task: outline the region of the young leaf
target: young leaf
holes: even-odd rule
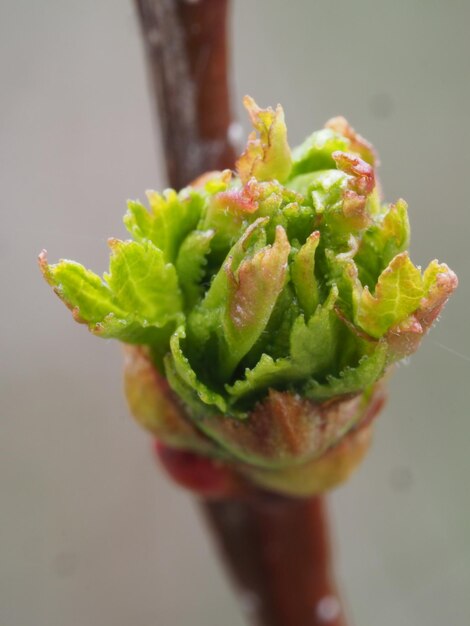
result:
[[[349,183],[350,190],[358,194],[365,196],[371,194],[375,186],[375,176],[373,167],[368,163],[356,155],[352,153],[340,151],[335,151],[332,156],[338,169],[350,176]]]
[[[375,187],[375,175],[373,167],[353,153],[343,152],[339,151],[332,154],[339,170],[347,174],[348,178],[347,188],[343,193],[343,200],[342,213],[339,217],[338,223],[334,222],[330,227],[331,230],[338,229],[340,235],[342,231],[351,232],[365,230],[371,224],[371,213],[368,201],[369,197],[373,194]]]
[[[298,372],[306,378],[333,368],[337,349],[338,329],[339,321],[333,307],[339,294],[337,288],[333,286],[327,300],[317,308],[316,312],[306,323],[302,315],[298,317],[292,328],[290,353],[293,364]]]
[[[164,364],[164,372],[170,387],[184,405],[187,412],[191,417],[193,421],[197,421],[198,419],[202,418],[212,411],[219,411],[214,407],[204,403],[199,397],[195,390],[188,383],[183,380],[177,371],[175,365],[175,361],[172,355],[168,353],[164,356],[163,362]]]
[[[132,236],[139,242],[149,240],[157,247],[163,251],[165,260],[174,263],[179,247],[186,236],[197,227],[205,200],[204,195],[198,191],[191,189],[184,189],[179,193],[169,188],[161,195],[154,191],[147,192],[150,208],[149,212],[140,203],[132,201],[128,202],[128,210],[124,218],[124,224]]]
[[[342,200],[344,191],[347,189],[348,179],[346,175],[341,171],[332,169],[311,172],[297,176],[289,181],[289,187],[303,196],[304,200],[313,206],[318,214],[321,214],[328,210],[330,211],[342,209]]]
[[[420,301],[424,294],[422,277],[420,271],[412,264],[407,253],[403,252],[395,257],[381,274],[376,285],[374,295],[371,294],[367,285],[363,291],[357,309],[356,322],[364,331],[373,337],[380,338],[393,326],[399,323],[419,307]]]
[[[300,249],[295,256],[291,266],[291,276],[300,305],[307,319],[314,313],[319,301],[318,287],[314,272],[315,264],[315,253],[319,243],[320,235],[320,231],[314,231],[308,238],[306,242]]]
[[[63,260],[54,265],[48,265],[46,253],[44,249],[39,256],[39,266],[46,280],[53,288],[55,292],[72,312],[76,321],[91,325],[98,323],[111,313],[119,317],[125,317],[125,312],[116,303],[110,288],[104,283],[100,277],[80,264],[73,261]]]
[[[223,318],[228,296],[229,278],[228,266],[237,268],[244,256],[261,248],[266,243],[266,236],[264,228],[269,218],[259,218],[248,227],[240,238],[231,249],[224,263],[213,279],[202,302],[189,312],[187,322],[189,339],[194,353],[202,353],[214,336],[218,338],[219,349],[212,359],[220,357],[220,345],[223,345]]]
[[[290,247],[285,230],[279,225],[276,229],[276,237],[273,245],[265,247],[258,251],[250,258],[244,259],[236,270],[232,259],[227,265],[228,283],[228,298],[223,321],[224,327],[224,334],[227,345],[225,357],[224,371],[231,373],[243,356],[249,351],[265,328],[278,297],[282,290],[287,276],[287,263]]]
[[[296,373],[293,367],[290,359],[282,358],[275,360],[269,355],[264,352],[255,367],[251,369],[247,368],[244,373],[244,378],[238,380],[232,385],[225,385],[226,390],[235,402],[247,396],[255,394],[261,391],[265,391],[271,387],[282,385],[296,377]]]
[[[172,362],[176,373],[185,384],[195,392],[198,397],[204,404],[214,406],[224,414],[227,410],[227,404],[225,399],[218,393],[211,389],[200,380],[194,371],[188,359],[184,354],[181,345],[181,341],[185,339],[186,335],[184,327],[180,326],[173,334],[170,340]]]
[[[348,148],[336,148],[339,150],[347,150],[358,154],[366,162],[373,166],[379,165],[377,153],[371,143],[357,133],[344,117],[339,116],[329,120],[325,125],[325,128],[332,130],[348,140]]]
[[[437,318],[445,304],[458,285],[458,279],[454,272],[445,264],[440,264],[435,260],[429,264],[423,275],[423,285],[424,295],[417,310],[402,322],[389,330],[386,337],[393,359],[397,360],[409,355],[416,351],[422,339]]]
[[[355,260],[360,270],[360,276],[361,282],[373,288],[383,268],[387,266],[396,255],[406,250],[409,244],[409,224],[406,201],[398,200],[396,204],[390,206],[384,216],[381,217],[363,234]]]
[[[111,249],[110,270],[104,277],[112,292],[114,300],[122,309],[149,324],[162,327],[170,321],[179,318],[182,310],[182,299],[177,276],[174,266],[165,262],[163,252],[150,241],[142,243],[112,239],[108,241]]]
[[[206,310],[220,308],[225,305],[229,282],[229,267],[233,271],[238,268],[243,258],[263,247],[266,242],[265,227],[270,218],[259,218],[248,227],[231,249],[221,268],[215,276],[207,292],[204,300],[201,306]]]
[[[241,187],[236,187],[217,193],[208,199],[206,209],[200,223],[199,229],[215,231],[211,246],[212,250],[222,262],[229,250],[237,239],[243,234],[244,226],[257,219],[258,201],[260,194],[259,184],[254,178]]]
[[[250,116],[255,131],[250,134],[245,152],[241,155],[236,164],[237,171],[242,182],[245,183],[253,176],[259,181],[275,179],[282,183],[288,178],[292,165],[291,153],[287,140],[287,133],[283,109],[279,104],[275,111],[271,108],[265,109],[260,109],[252,98],[246,96],[243,102]],[[256,130],[260,134],[258,139],[256,135]]]
[[[356,367],[346,367],[341,373],[339,377],[334,377],[330,375],[326,377],[327,383],[320,383],[316,381],[309,381],[304,387],[303,392],[307,398],[322,402],[342,395],[356,393],[368,389],[382,376],[387,365],[388,349],[386,342],[379,342],[372,354],[363,356]]]
[[[341,310],[348,319],[352,321],[355,317],[362,290],[362,286],[358,278],[358,270],[354,260],[349,254],[336,254],[333,250],[325,249],[325,257],[327,269],[326,274],[328,278],[328,284],[337,286],[338,290],[338,304]]]
[[[293,161],[292,165],[291,178],[303,174],[323,170],[335,169],[335,162],[332,155],[337,151],[344,151],[349,149],[349,141],[339,133],[327,128],[315,132],[306,139],[301,145],[294,149],[292,155]]]
[[[103,338],[115,338],[127,343],[146,344],[153,346],[158,346],[167,342],[171,333],[172,329],[168,324],[158,327],[153,325],[120,305],[111,289],[101,278],[81,265],[71,261],[61,261],[55,265],[48,265],[45,250],[39,256],[39,263],[44,276],[57,294],[72,311],[75,320],[86,325],[92,333]]]
[[[386,265],[398,254],[406,250],[409,246],[410,232],[410,226],[408,216],[408,205],[403,199],[399,199],[396,203],[391,205],[385,215],[381,225],[380,232],[382,241],[380,246],[383,264]]]
[[[201,231],[197,230],[190,233],[183,242],[180,248],[175,265],[178,276],[181,289],[185,299],[185,308],[190,311],[199,302],[203,295],[204,289],[204,285],[203,280],[207,263],[207,256],[210,250],[211,241],[214,235],[214,231],[210,230],[206,231]]]

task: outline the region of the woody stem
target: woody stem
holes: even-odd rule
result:
[[[177,189],[186,185],[204,171],[233,167],[235,156],[229,138],[229,131],[231,119],[227,73],[227,22],[228,0],[199,0],[195,3],[188,0],[135,0],[140,21],[147,61],[148,72],[163,139],[166,165],[170,185]]]
[[[225,558],[242,601],[249,623],[256,626],[347,626],[331,569],[332,562],[328,520],[326,515],[324,497],[297,499],[258,492],[246,500],[222,500],[204,503],[202,507],[222,554]]]

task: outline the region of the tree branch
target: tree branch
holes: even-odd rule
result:
[[[164,142],[164,151],[169,181],[172,186],[178,189],[186,185],[204,171],[233,167],[235,156],[229,138],[229,128],[231,119],[227,78],[227,46],[226,39],[227,0],[199,0],[195,2],[179,0],[135,0],[143,34],[148,68]]]

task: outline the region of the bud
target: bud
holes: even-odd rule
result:
[[[458,283],[450,268],[434,260],[423,273],[408,257],[409,227],[406,204],[402,199],[391,205],[381,203],[376,174],[377,157],[373,147],[342,118],[335,118],[291,152],[282,107],[262,110],[248,97],[244,100],[254,126],[246,149],[237,162],[237,172],[210,172],[182,191],[148,192],[149,210],[138,202],[129,202],[124,222],[133,240],[110,240],[111,256],[109,272],[101,278],[71,260],[49,265],[43,252],[39,263],[46,279],[78,320],[99,336],[126,342],[126,391],[132,413],[166,446],[189,454],[212,459],[215,463],[205,466],[216,491],[229,480],[213,481],[218,467],[229,468],[243,481],[284,493],[307,496],[329,488],[345,479],[366,452],[370,437],[370,420],[383,400],[382,378],[396,361],[414,352]]]

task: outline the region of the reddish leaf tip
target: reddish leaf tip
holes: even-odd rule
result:
[[[376,151],[372,144],[359,134],[355,130],[343,116],[337,116],[327,121],[325,127],[336,132],[349,140],[351,149],[359,154],[365,161],[374,166],[379,166],[379,161],[378,156]]]
[[[332,157],[336,163],[338,169],[353,177],[353,181],[350,184],[350,188],[354,191],[363,195],[367,195],[371,193],[375,186],[375,179],[374,168],[368,163],[356,155],[352,153],[340,151],[334,151]]]

